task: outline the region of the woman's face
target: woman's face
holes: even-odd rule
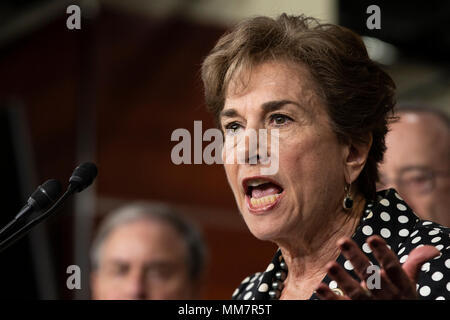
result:
[[[259,239],[275,241],[291,237],[311,237],[326,224],[327,219],[339,209],[344,192],[345,182],[344,178],[345,148],[337,139],[331,128],[330,121],[325,108],[316,94],[316,90],[306,67],[282,62],[265,62],[253,68],[250,75],[244,75],[248,82],[247,86],[242,86],[242,81],[231,81],[226,96],[224,107],[221,113],[220,122],[225,135],[225,152],[230,152],[232,148],[239,148],[235,143],[228,144],[232,139],[241,140],[253,130],[267,129],[268,155],[272,161],[278,160],[279,167],[277,172],[269,176],[261,174],[262,163],[249,164],[247,150],[245,164],[225,163],[226,174],[241,213],[251,232]],[[270,145],[271,135],[276,134],[273,130],[278,128],[279,150]]]

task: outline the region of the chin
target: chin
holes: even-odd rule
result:
[[[268,215],[264,216],[255,216],[251,213],[246,212],[243,217],[246,224],[249,230],[252,234],[254,236],[258,239],[264,241],[271,241],[275,239],[279,238],[281,231],[280,227],[277,222],[281,219]]]

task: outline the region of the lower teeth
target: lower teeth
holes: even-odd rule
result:
[[[277,194],[275,195],[270,195],[260,198],[251,198],[250,201],[253,206],[258,206],[267,205],[275,202],[280,195],[281,194]]]

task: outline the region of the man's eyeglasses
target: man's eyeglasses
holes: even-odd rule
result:
[[[412,195],[421,195],[426,194],[430,192],[435,188],[436,180],[437,176],[450,176],[450,172],[437,171],[427,167],[407,167],[400,171],[397,178],[390,180],[383,176],[380,176],[380,181],[378,185],[377,184],[377,189],[391,185],[395,186],[396,189],[401,193]]]

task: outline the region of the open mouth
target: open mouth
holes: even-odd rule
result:
[[[250,211],[254,212],[258,212],[267,211],[273,208],[280,200],[283,194],[284,189],[274,180],[263,177],[256,177],[244,179],[243,184],[246,196],[247,205]]]

